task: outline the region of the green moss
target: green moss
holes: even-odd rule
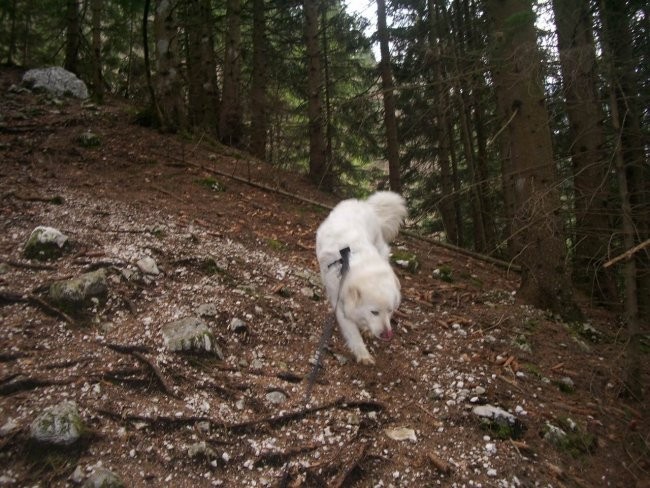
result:
[[[268,238],[266,242],[269,248],[276,251],[282,251],[286,250],[287,246],[286,244],[278,240],[272,238]]]
[[[574,422],[568,418],[557,418],[558,427],[561,429],[562,433],[554,432],[551,431],[552,427],[548,424],[545,428],[544,438],[548,441],[559,451],[567,453],[573,458],[577,458],[586,454],[592,453],[596,447],[596,437],[592,434],[583,430]]]
[[[533,376],[539,379],[543,378],[543,374],[540,368],[536,365],[532,363],[525,363],[522,367],[524,371]]]
[[[226,191],[226,187],[219,181],[215,178],[211,177],[205,177],[198,180],[197,179],[197,183],[212,190],[216,192],[222,192]]]
[[[442,266],[435,270],[434,271],[433,276],[443,281],[450,283],[454,281],[452,270],[448,267],[444,266]]]
[[[394,250],[391,256],[391,260],[398,266],[406,270],[411,273],[415,273],[420,268],[420,264],[417,255],[411,252],[402,249]]]

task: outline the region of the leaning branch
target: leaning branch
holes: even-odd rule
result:
[[[603,265],[604,268],[607,268],[622,260],[626,260],[631,258],[635,254],[646,247],[650,246],[650,239],[647,240],[628,250],[622,254],[610,260]]]

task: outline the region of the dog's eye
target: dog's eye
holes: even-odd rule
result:
[[[379,311],[373,310],[371,312],[372,315],[377,316],[379,315]]]

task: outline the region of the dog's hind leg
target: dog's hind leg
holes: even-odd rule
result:
[[[372,365],[376,363],[368,351],[366,347],[360,332],[356,324],[345,317],[340,309],[337,309],[336,315],[339,326],[349,348],[354,355],[357,362],[366,365]]]

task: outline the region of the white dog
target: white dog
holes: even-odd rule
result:
[[[357,362],[368,365],[374,364],[374,360],[366,348],[360,332],[365,329],[381,339],[388,340],[392,339],[391,316],[400,304],[400,284],[389,263],[390,243],[397,235],[401,224],[407,213],[405,200],[396,193],[385,191],[373,194],[365,201],[350,199],[339,203],[320,226],[316,236],[316,251],[322,279],[342,333]],[[342,276],[341,271],[343,260],[341,255],[346,253],[348,247],[349,270]]]

